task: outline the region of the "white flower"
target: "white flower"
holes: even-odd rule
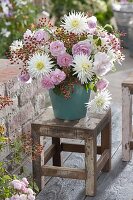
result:
[[[23,44],[21,40],[17,40],[13,41],[13,42],[10,47],[11,51],[16,51],[21,49],[22,47],[23,49]]]
[[[61,25],[66,31],[71,32],[77,34],[81,34],[87,31],[87,16],[84,15],[84,13],[78,12],[74,12],[76,11],[69,13],[69,15],[64,15],[63,22],[62,20],[63,25]]]
[[[27,29],[23,36],[24,38],[25,39],[29,37],[29,36],[32,37],[33,35],[32,31],[28,29]]]
[[[94,57],[94,70],[96,74],[96,75],[101,76],[103,76],[104,75],[112,69],[112,65],[111,58],[104,52],[98,52]]]
[[[1,35],[2,35],[7,38],[10,36],[11,32],[6,29],[7,28],[2,28],[1,31]]]
[[[53,63],[48,55],[49,54],[42,54],[36,53],[36,55],[35,53],[28,62],[28,64],[27,62],[28,66],[29,72],[31,76],[36,77],[42,75],[40,76],[44,75],[48,75],[51,71],[51,68],[54,66]]]
[[[83,54],[79,54],[81,55],[75,55],[72,66],[73,66],[73,70],[76,72],[73,74],[77,74],[77,76],[81,82],[82,83],[87,83],[87,82],[92,80],[92,77],[94,73],[93,72],[92,66],[92,62],[88,56]]]
[[[108,109],[110,106],[110,101],[112,98],[110,97],[111,95],[109,91],[107,90],[103,90],[105,91],[102,91],[96,95],[94,99],[88,103],[87,102],[87,106],[88,112],[97,113],[104,113],[104,111]]]

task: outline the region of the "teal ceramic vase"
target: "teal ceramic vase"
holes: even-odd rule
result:
[[[52,90],[53,89],[49,90],[49,93],[53,109],[55,117],[56,118],[66,120],[77,120],[85,117],[87,109],[85,103],[88,103],[90,96],[90,89],[87,93],[86,88],[80,85],[75,85],[74,88],[74,92],[72,93],[70,98],[66,99],[62,96],[64,95],[58,95]]]

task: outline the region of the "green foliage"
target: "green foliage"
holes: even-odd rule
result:
[[[47,8],[51,15],[51,17],[55,17],[56,19],[56,24],[58,24],[61,18],[64,14],[68,14],[68,13],[73,10],[80,11],[84,12],[83,11],[87,12],[96,16],[101,25],[105,25],[106,23],[110,23],[110,19],[113,15],[112,12],[111,7],[109,4],[109,0],[73,0],[50,0],[49,3],[49,8]]]
[[[32,23],[33,23],[36,17],[37,13],[37,9],[34,5],[33,2],[28,1],[30,0],[25,0],[23,1],[28,2],[24,5],[20,5],[19,1],[14,0],[10,0],[10,4],[11,3],[13,8],[11,16],[7,16],[3,13],[0,24],[0,36],[1,40],[0,45],[0,57],[4,57],[5,55],[5,53],[8,49],[13,40],[20,39],[22,38],[22,35],[27,29],[30,25]],[[10,35],[9,36],[3,33],[3,31],[4,29],[7,34],[7,31]],[[1,4],[0,5],[0,12],[3,12]]]

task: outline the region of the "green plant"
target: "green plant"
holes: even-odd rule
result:
[[[100,24],[104,25],[111,22],[110,21],[111,17],[113,16],[110,4],[109,5],[109,0],[63,0],[65,1],[59,0],[50,0],[49,2],[49,6],[46,6],[46,9],[50,12],[51,16],[50,14],[51,17],[55,17],[55,22],[57,26],[61,18],[64,14],[68,14],[71,10],[82,11],[88,12],[91,16],[91,14],[95,15],[100,23]]]
[[[37,10],[32,1],[33,0],[25,0],[21,1],[15,0],[5,0],[7,1],[1,0],[0,3],[0,16],[1,20],[0,25],[0,36],[1,40],[0,45],[0,57],[3,57],[8,49],[9,46],[14,39],[17,39],[22,37],[22,34],[32,22],[34,22],[37,12]]]

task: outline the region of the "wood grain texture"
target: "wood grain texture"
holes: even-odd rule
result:
[[[103,153],[107,148],[109,153],[108,161],[102,170],[103,172],[107,172],[110,171],[111,167],[111,145],[112,139],[111,124],[111,111],[110,114],[110,118],[109,122],[104,128],[101,133],[101,149]]]
[[[100,172],[106,170],[103,168],[107,165],[106,164],[110,157],[110,150],[109,149],[105,149],[101,156],[100,157],[97,163],[97,176],[99,176]],[[109,169],[107,169],[109,172],[110,167]]]
[[[61,167],[49,166],[46,165],[42,166],[42,174],[45,176],[52,176],[56,177],[69,178],[83,180],[87,179],[86,178],[85,170],[81,169],[78,169],[66,167]]]
[[[130,142],[132,139],[132,97],[130,93],[130,91],[128,87],[122,87],[122,157],[123,161],[129,161],[131,159]]]
[[[40,191],[44,186],[44,178],[41,173],[41,166],[44,165],[44,149],[43,149],[41,154],[37,156],[37,158],[36,159],[32,161],[33,173],[33,189],[34,187],[34,181],[35,181]],[[36,131],[32,126],[31,129],[33,144],[33,158],[34,156],[34,145],[38,144],[44,146],[44,138],[43,136],[39,137],[38,136],[37,132]]]
[[[97,171],[96,160],[96,148],[97,144],[96,141],[96,137],[94,137],[90,139],[86,139],[85,142],[85,162],[86,178],[86,195],[93,196],[96,194],[96,185],[97,173],[96,169]]]

